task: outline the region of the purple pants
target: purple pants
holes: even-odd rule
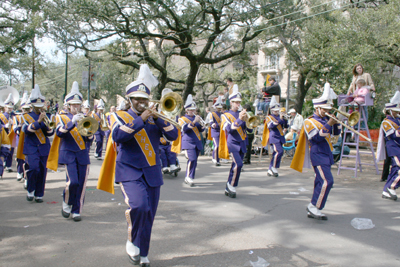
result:
[[[44,195],[45,185],[47,173],[47,169],[46,166],[48,155],[44,156],[40,156],[40,155],[36,153],[34,154],[26,155],[26,162],[29,166],[29,168],[26,172],[27,180],[27,188],[28,192],[35,191],[34,197],[43,197]]]
[[[312,198],[311,203],[319,209],[321,210],[324,208],[327,198],[332,187],[334,182],[333,177],[331,171],[331,166],[329,165],[322,165],[318,166],[314,166],[314,171],[316,175],[314,185],[314,190]]]
[[[140,248],[140,256],[145,257],[148,255],[150,241],[152,228],[157,209],[160,196],[160,187],[149,187],[143,177],[142,177],[137,180],[120,182],[122,192],[125,199],[125,203],[130,207],[125,212],[128,228],[128,240],[132,242],[136,246]]]
[[[388,175],[387,181],[385,185],[383,190],[386,191],[387,188],[393,189],[394,190],[398,188],[400,184],[400,177],[399,173],[400,169],[400,160],[398,156],[395,156],[391,157],[391,165],[392,165],[389,176]]]
[[[219,136],[217,137],[213,137],[213,141],[214,147],[212,155],[214,160],[217,160],[215,161],[220,162],[219,153],[218,154],[219,146]]]
[[[18,159],[17,160],[17,173],[23,174],[23,177],[25,177],[24,167],[25,161],[26,160]]]
[[[95,134],[96,147],[95,154],[98,157],[102,157],[103,146],[104,134]]]
[[[10,168],[12,165],[12,160],[14,152],[14,147],[11,147],[10,152],[5,160],[6,164],[6,167]]]
[[[164,167],[168,167],[172,165],[176,165],[176,153],[172,152],[171,149],[171,145],[160,145],[160,157],[163,169]]]
[[[89,170],[89,165],[79,165],[75,158],[75,161],[71,163],[65,165],[66,171],[66,186],[63,193],[64,202],[72,206],[71,212],[81,214],[82,209],[84,201],[86,186]]]
[[[186,150],[185,151],[186,157],[188,158],[186,172],[186,177],[191,177],[189,178],[195,179],[195,173],[197,165],[197,160],[200,153],[200,150],[196,149],[188,149]]]
[[[279,168],[280,166],[280,164],[283,153],[282,143],[272,143],[271,146],[273,150],[272,158],[270,163],[269,168],[273,167],[275,168]]]
[[[243,167],[243,163],[244,153],[241,151],[234,151],[236,152],[231,152],[230,154],[232,158],[232,163],[228,179],[228,183],[232,186],[236,187],[238,184],[242,167]]]

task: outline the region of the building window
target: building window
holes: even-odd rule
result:
[[[267,55],[265,61],[265,68],[268,69],[278,69],[278,64],[279,58],[277,54],[272,54],[274,55]]]

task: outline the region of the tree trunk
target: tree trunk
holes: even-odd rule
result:
[[[193,93],[194,86],[196,81],[196,77],[199,69],[199,65],[197,62],[193,61],[191,62],[190,63],[190,67],[189,74],[186,81],[182,97],[184,102],[186,101],[188,95]]]
[[[297,112],[301,114],[304,102],[304,100],[311,85],[312,84],[308,82],[306,83],[306,75],[303,73],[299,73],[298,80],[297,79],[298,90],[296,99],[295,104],[295,108]]]

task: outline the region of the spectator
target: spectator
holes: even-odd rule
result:
[[[353,78],[350,86],[348,90],[348,95],[353,94],[356,89],[356,84],[357,80],[361,78],[365,80],[367,86],[370,86],[372,91],[375,92],[375,88],[370,74],[369,73],[365,73],[363,67],[360,63],[359,63],[355,65],[352,72],[353,74]]]
[[[296,132],[298,137],[299,135],[304,123],[304,119],[301,114],[297,113],[295,109],[293,108],[289,110],[289,115],[290,115],[288,123],[290,130],[289,128],[289,133],[285,135],[285,139],[287,140],[291,140],[290,136],[293,136],[293,133]]]
[[[264,114],[267,113],[271,99],[272,95],[279,96],[279,100],[277,101],[280,101],[281,95],[281,90],[280,86],[276,80],[275,77],[270,77],[269,80],[270,86],[261,88],[261,91],[264,95],[265,101],[260,101],[259,105],[258,110],[263,110]]]
[[[247,149],[244,157],[243,164],[251,164],[251,158],[252,146],[254,139],[255,135],[254,134],[255,131],[254,130],[250,131],[247,130]],[[248,104],[246,104],[242,107],[248,111],[246,112],[252,112],[252,106]]]

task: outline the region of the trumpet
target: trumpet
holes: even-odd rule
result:
[[[36,107],[32,105],[31,104],[33,111],[34,109],[35,113],[44,113],[43,123],[45,124],[47,128],[51,129],[55,129],[56,127],[56,126],[55,122],[50,121],[50,120],[47,116],[44,110],[42,110],[44,109],[40,107]]]
[[[289,115],[285,113],[281,112],[280,115],[280,117],[282,117],[286,119],[287,120],[291,119],[290,118],[290,115]]]
[[[209,123],[207,123],[199,116],[200,121],[199,122],[202,127],[208,127],[209,125]]]

